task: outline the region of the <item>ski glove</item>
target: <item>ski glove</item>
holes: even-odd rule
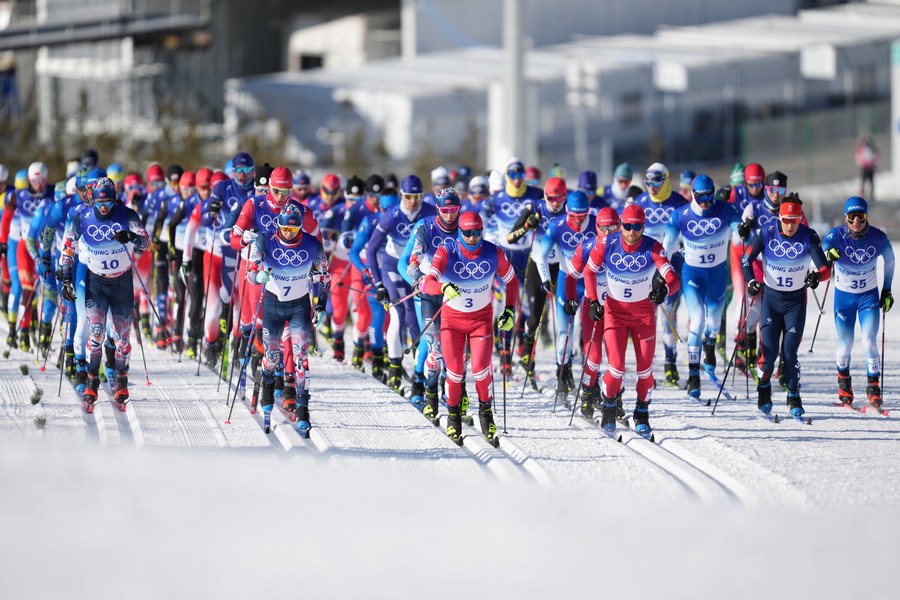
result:
[[[544,282],[542,282],[541,289],[546,295],[551,295],[555,293],[555,282],[551,280]]]
[[[806,286],[813,290],[817,288],[819,284],[821,277],[818,271],[811,271],[807,273],[805,280]]]
[[[879,305],[884,311],[885,313],[889,312],[893,304],[893,298],[890,290],[883,289],[881,293]]]
[[[379,303],[383,304],[388,301],[389,295],[387,290],[383,283],[376,284],[376,298]]]
[[[748,282],[747,287],[748,292],[751,297],[757,296],[761,292],[762,288],[762,284],[757,280],[753,279]]]
[[[129,230],[124,230],[124,229],[115,232],[112,237],[114,240],[123,244],[135,241],[140,237]]]
[[[578,304],[576,300],[568,300],[563,304],[563,309],[565,313],[573,317],[577,312]]]
[[[76,302],[76,293],[75,288],[73,282],[69,279],[64,279],[62,284],[61,293],[62,297],[66,300],[72,302]]]
[[[512,330],[514,323],[515,318],[515,314],[512,307],[506,307],[504,311],[497,320],[497,328],[502,331],[508,331]]]
[[[211,200],[208,206],[209,213],[213,216],[215,216],[219,213],[221,209],[223,204],[221,199],[216,198]]]
[[[742,240],[747,240],[751,235],[756,224],[756,220],[752,218],[740,223],[737,228],[737,232],[739,236]]]
[[[531,213],[526,220],[526,224],[528,229],[536,229],[540,225],[541,221],[540,215],[536,213]]]
[[[45,279],[51,272],[51,261],[49,257],[44,257],[40,262],[38,266],[38,272],[41,277]]]
[[[654,287],[648,295],[647,299],[653,302],[654,304],[659,305],[663,303],[668,295],[668,289],[667,285],[662,287]]]
[[[255,280],[257,284],[265,285],[269,281],[270,277],[269,273],[266,271],[259,271],[256,275]]]
[[[442,284],[441,288],[445,302],[447,302],[460,297],[460,288],[456,285],[452,283],[448,282],[443,284]]]
[[[841,253],[838,248],[834,247],[829,249],[826,253],[826,257],[829,261],[834,262],[840,259]]]
[[[316,326],[318,327],[322,325],[325,321],[327,316],[326,305],[327,301],[327,297],[325,294],[321,294],[317,299],[315,310]]]
[[[604,314],[604,306],[597,300],[593,300],[590,304],[589,308],[589,312],[591,319],[595,321],[599,321],[603,320]]]
[[[244,231],[241,237],[242,243],[243,246],[247,246],[254,242],[258,237],[259,234],[255,231],[251,230],[246,230],[248,231]]]

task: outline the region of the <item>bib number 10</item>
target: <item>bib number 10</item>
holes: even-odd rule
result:
[[[111,260],[102,260],[101,265],[104,270],[115,270],[119,268],[120,262],[116,258]]]

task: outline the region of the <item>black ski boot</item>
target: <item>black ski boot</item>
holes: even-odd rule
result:
[[[401,389],[403,369],[401,359],[399,358],[391,358],[389,361],[387,384],[392,390],[399,393]]]
[[[716,343],[714,339],[708,339],[710,338],[704,340],[702,345],[704,357],[703,364],[704,369],[710,372],[714,372],[717,362]]]
[[[572,369],[571,363],[567,363],[564,367],[563,375],[565,384],[566,386],[567,392],[572,392],[576,390]]]
[[[74,355],[74,346],[66,346],[64,354],[65,356],[64,362],[65,366],[65,374],[70,380],[74,378],[76,373],[76,367]]]
[[[271,414],[274,406],[275,398],[275,384],[274,379],[268,382],[264,380],[261,384],[259,403],[264,419],[264,431],[267,435],[271,430]]]
[[[522,351],[520,363],[525,373],[525,376],[531,386],[536,387],[534,372],[535,368],[532,354],[535,343],[534,337],[527,335],[523,338],[522,346],[521,344]]]
[[[556,373],[557,377],[556,392],[557,403],[565,404],[568,394],[568,390],[565,379],[565,365],[557,365],[557,369]]]
[[[140,328],[144,339],[150,340],[152,337],[152,329],[150,323],[150,319],[149,314],[144,314],[140,316]]]
[[[198,338],[189,336],[184,351],[185,355],[189,360],[193,361],[197,360],[198,356]]]
[[[86,388],[87,378],[87,372],[86,368],[83,364],[81,368],[77,368],[73,378],[74,380],[73,385],[75,390],[77,394],[83,394]]]
[[[282,408],[289,416],[290,414],[292,421],[295,417],[294,412],[296,408],[296,400],[297,394],[295,381],[292,376],[286,375],[284,379],[282,395]]]
[[[854,399],[852,388],[852,379],[848,370],[844,371],[839,370],[837,375],[838,379],[838,398],[839,402],[851,407]]]
[[[617,416],[617,407],[615,399],[607,398],[601,390],[599,394],[602,402],[601,411],[601,419],[600,426],[608,433],[615,431]]]
[[[595,390],[585,384],[582,384],[581,395],[581,415],[588,420],[592,420],[594,415]]]
[[[875,408],[880,409],[882,405],[882,394],[880,386],[880,376],[867,376],[867,386],[866,391],[869,404]]]
[[[119,406],[120,411],[125,411],[126,402],[129,398],[128,381],[127,372],[117,371],[114,380],[114,398]]]
[[[8,319],[8,330],[7,345],[11,348],[16,348],[18,344],[17,339],[17,319],[15,317]]]
[[[49,351],[50,347],[52,332],[52,324],[42,322],[39,327],[39,335],[38,346],[42,355],[46,355]]]
[[[695,399],[699,399],[701,394],[699,373],[700,371],[700,365],[696,363],[691,363],[689,366],[689,374],[687,382],[687,392],[689,396]]]
[[[438,422],[438,396],[437,387],[426,387],[424,394],[424,403],[423,414],[436,425]]]
[[[758,409],[768,415],[771,411],[773,406],[771,399],[771,385],[770,380],[762,380],[757,384],[758,400]]]
[[[84,412],[93,413],[93,406],[97,399],[100,382],[98,373],[86,373],[86,384],[82,395]]]
[[[620,389],[615,399],[616,407],[616,415],[617,419],[621,420],[625,419],[626,415],[623,404],[623,394],[624,390]]]
[[[462,429],[460,407],[458,406],[448,406],[448,416],[446,434],[453,442],[459,445],[462,445],[462,437],[461,439]]]
[[[354,342],[353,347],[353,352],[351,358],[351,366],[357,370],[364,371],[364,357],[365,349],[364,345],[360,343]]]
[[[499,441],[496,434],[496,426],[494,421],[491,402],[479,402],[479,419],[482,432],[488,442],[495,446],[497,445]]]
[[[343,362],[345,358],[345,344],[343,339],[336,338],[332,340],[333,355],[335,360],[339,362]]]
[[[461,383],[461,394],[460,411],[462,420],[468,425],[474,425],[474,419],[468,415],[468,411],[470,404],[470,399],[467,392],[465,379]]]
[[[22,351],[29,353],[31,349],[31,344],[30,327],[22,327],[19,337],[19,346]]]
[[[206,365],[213,368],[217,365],[222,348],[223,348],[223,344],[221,340],[218,339],[207,344],[204,354]]]
[[[792,416],[797,417],[801,417],[805,412],[799,392],[794,392],[788,391],[786,401],[787,401],[787,405]]]
[[[296,423],[295,427],[303,437],[308,437],[311,426],[309,409],[308,408],[308,404],[305,403],[297,406],[294,412],[294,420]],[[304,401],[308,403],[308,397]]]
[[[645,402],[637,401],[633,414],[634,424],[634,431],[643,437],[647,437],[651,435],[652,430],[649,424],[649,406],[650,402]]]
[[[384,348],[372,349],[372,376],[381,383],[385,383],[384,362]]]
[[[425,403],[424,397],[425,387],[424,385],[425,381],[424,373],[415,372],[413,377],[413,381],[410,392],[410,401],[419,411],[424,411]]]
[[[785,369],[786,364],[783,358],[779,358],[778,371],[777,379],[780,385],[787,391],[787,381]]]
[[[263,354],[260,350],[255,341],[253,347],[251,351],[251,360],[250,365],[252,376],[254,379],[257,375],[259,366],[263,357]]]
[[[665,380],[668,385],[676,387],[679,387],[679,380],[680,378],[674,361],[670,362],[667,360],[664,364],[664,368]]]

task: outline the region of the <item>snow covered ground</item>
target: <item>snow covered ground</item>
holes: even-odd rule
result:
[[[104,393],[93,417],[83,414],[67,380],[57,397],[58,373],[52,365],[44,372],[17,349],[0,366],[0,598],[296,597],[310,592],[328,597],[457,597],[468,594],[597,597],[609,591],[672,597],[758,597],[896,598],[889,574],[898,549],[900,460],[897,418],[857,413],[835,406],[834,331],[830,293],[812,354],[808,352],[818,313],[811,298],[801,357],[804,401],[812,426],[788,419],[774,425],[756,417],[754,392],[748,402],[743,377],[727,384],[738,400],[720,402],[715,415],[677,390],[658,388],[650,413],[659,444],[630,439],[619,445],[560,408],[552,414],[553,400],[510,383],[507,393],[507,434],[496,451],[471,435],[459,449],[406,402],[366,375],[324,357],[313,358],[313,436],[302,441],[279,415],[273,435],[264,435],[259,419],[238,402],[231,416],[210,370],[146,347],[151,383],[146,385],[138,346],[131,365],[132,401],[126,413],[116,413]],[[885,405],[898,413],[900,316],[891,313],[887,321]],[[865,379],[860,345],[854,349],[853,373],[858,405],[864,400]],[[550,349],[540,349],[542,381],[553,382]],[[496,416],[503,429],[502,386],[498,381]],[[29,402],[35,388],[45,390],[39,404]],[[681,310],[679,329],[686,334],[686,315]],[[626,376],[626,387],[633,391],[633,372]],[[786,415],[782,397],[775,410]]]

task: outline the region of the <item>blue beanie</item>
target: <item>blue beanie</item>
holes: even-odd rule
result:
[[[868,208],[866,200],[858,196],[852,196],[845,201],[844,210],[845,215],[856,212],[868,213]]]

